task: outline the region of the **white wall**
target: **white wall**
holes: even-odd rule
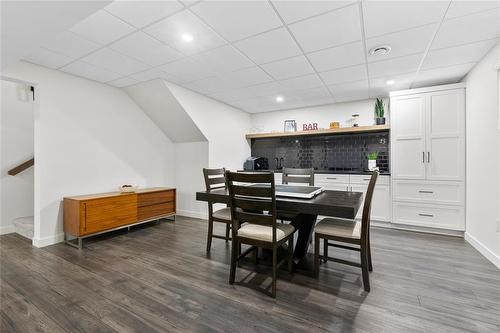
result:
[[[500,145],[499,114],[498,106],[499,94],[497,67],[500,62],[500,43],[470,72],[464,80],[467,84],[466,95],[466,119],[467,177],[466,224],[466,239],[484,255],[500,268],[500,231],[498,227],[500,216],[498,206],[500,202],[500,153],[499,149]]]
[[[174,186],[174,145],[130,98],[124,91],[110,86],[24,62],[20,62],[4,71],[5,76],[37,83],[36,90],[38,102],[35,111],[35,245],[44,246],[61,241],[63,235],[62,218],[62,200],[64,196],[113,191],[121,184],[130,183],[142,186]]]
[[[321,106],[279,111],[260,113],[255,113],[251,115],[252,124],[250,129],[254,132],[260,132],[283,131],[284,120],[295,120],[297,124],[297,131],[302,130],[302,124],[317,123],[319,128],[329,128],[330,122],[339,121],[342,127],[350,127],[352,123],[348,122],[353,114],[359,114],[358,123],[360,126],[371,125],[375,124],[374,117],[374,111],[375,99],[365,100],[325,105]],[[389,121],[389,114],[387,104],[387,100],[383,99],[386,104],[386,110],[385,115],[387,124]]]
[[[244,138],[250,127],[250,116],[248,113],[186,89],[171,83],[167,82],[168,87],[207,139],[209,143],[209,168],[223,167],[233,170],[241,169],[246,158],[250,156],[250,147],[249,142]]]
[[[12,82],[1,80],[1,133],[1,175],[0,190],[1,194],[0,205],[0,234],[14,232],[12,221],[16,218],[26,216],[33,216],[34,212],[34,169],[30,168],[15,176],[7,175],[8,170],[33,157],[34,149],[34,125],[33,104],[30,91],[28,86]]]
[[[175,178],[177,191],[177,212],[179,215],[203,218],[207,216],[207,204],[204,202],[196,201],[195,194],[196,192],[204,189],[204,179],[202,169],[208,167],[209,153],[209,146],[208,142],[193,142],[191,143],[179,143],[175,144]]]

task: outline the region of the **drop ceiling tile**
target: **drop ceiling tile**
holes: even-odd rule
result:
[[[279,28],[279,29],[264,33],[238,42],[233,44],[254,61],[259,64],[270,62],[277,60],[299,55],[302,53],[288,32],[285,28]]]
[[[325,83],[325,84],[330,85],[356,81],[366,80],[367,78],[366,65],[356,65],[358,66],[347,67],[335,70],[320,73],[320,75]]]
[[[487,11],[447,20],[444,21],[430,49],[435,49],[453,46],[500,37],[500,10],[494,9]]]
[[[329,11],[343,7],[355,3],[356,1],[308,1],[301,0],[303,1],[274,0],[272,2],[278,11],[280,15],[287,24],[306,18],[320,14]]]
[[[229,73],[223,76],[223,79],[229,82],[233,82],[233,88],[246,87],[244,86],[256,85],[262,83],[268,82],[273,79],[261,69],[257,67],[252,67],[254,68],[249,68]]]
[[[363,81],[359,81],[345,84],[347,83],[336,85],[330,85],[329,87],[333,94],[334,98],[336,102],[342,102],[358,100],[367,99],[369,96],[368,81],[364,80]]]
[[[192,58],[185,58],[160,66],[159,69],[160,69],[168,74],[172,75],[180,80],[179,82],[185,83],[209,77],[215,75],[212,69],[208,67],[202,62],[196,60]]]
[[[221,73],[233,71],[254,66],[254,64],[231,45],[227,45],[199,54],[198,58],[216,71],[217,73]]]
[[[323,86],[323,84],[316,74],[310,74],[312,75],[308,75],[300,77],[289,79],[279,81],[279,82],[285,89],[290,90],[298,90],[302,89],[313,88]]]
[[[44,45],[45,48],[56,52],[63,55],[74,58],[79,58],[99,48],[100,45],[79,36],[69,31],[67,31],[60,34],[53,40],[47,44]]]
[[[452,1],[452,2],[448,10],[446,15],[446,19],[467,15],[479,12],[486,10],[500,7],[500,1],[491,0],[489,1],[476,1],[478,0],[470,1],[466,1],[462,0],[460,1]]]
[[[139,81],[133,79],[128,77],[123,77],[109,82],[107,83],[116,87],[125,87],[133,85],[139,83]]]
[[[369,72],[370,78],[382,77],[401,74],[407,73],[416,72],[420,62],[423,54],[416,54],[418,55],[413,55],[396,58],[393,59],[369,63]]]
[[[105,10],[134,26],[140,28],[144,26],[169,15],[185,7],[176,1],[129,1],[123,0],[121,1],[115,1],[105,7]]]
[[[226,91],[232,88],[234,88],[233,83],[229,81],[219,77],[211,77],[192,82],[182,85],[185,87],[199,92],[203,94],[211,94],[222,91]]]
[[[142,31],[168,44],[178,50],[186,54],[194,54],[224,45],[226,42],[221,38],[209,27],[191,12],[185,10],[179,13],[173,15],[146,28]],[[186,42],[182,40],[182,34],[190,34],[194,37],[192,42]]]
[[[333,102],[333,98],[328,90],[325,86],[320,86],[322,87],[318,87],[310,89],[306,89],[293,92],[293,96],[299,100],[310,103],[324,104],[324,102],[328,100],[328,101]]]
[[[38,48],[38,50],[29,56],[24,58],[26,60],[33,63],[47,67],[51,68],[56,69],[65,65],[73,61],[73,58],[68,57],[64,55],[59,54],[43,48]]]
[[[207,1],[196,4],[190,8],[228,41],[236,41],[277,27],[281,26],[281,22],[267,1]]]
[[[60,69],[62,71],[72,74],[90,79],[101,82],[106,82],[115,80],[121,77],[121,75],[107,70],[103,68],[100,68],[82,61],[76,61]]]
[[[135,28],[110,14],[104,10],[100,10],[74,26],[69,30],[89,40],[102,44],[107,44],[120,38],[134,31]]]
[[[379,96],[383,94],[387,95],[391,91],[409,89],[415,77],[415,73],[410,73],[408,74],[398,75],[394,75],[383,77],[370,79],[370,90],[371,96],[375,95]],[[387,85],[387,80],[392,80],[395,82],[391,85]]]
[[[144,33],[139,31],[112,44],[108,47],[114,50],[125,55],[136,59],[140,61],[153,66],[157,66],[161,64],[167,63],[180,58],[184,56],[180,52],[164,44]]]
[[[209,95],[214,98],[219,100],[230,101],[243,100],[258,97],[273,95],[275,96],[282,93],[286,90],[282,85],[277,82],[267,82],[267,83],[251,86],[241,89],[236,89],[224,91],[212,94]]]
[[[425,58],[422,68],[423,70],[432,68],[449,66],[480,61],[485,54],[486,54],[498,43],[499,39],[492,39],[489,40],[463,45],[430,51]]]
[[[148,69],[150,66],[114,51],[108,48],[103,48],[81,59],[83,61],[90,64],[100,67],[105,68],[113,72],[122,74],[123,75],[128,75]]]
[[[147,70],[130,75],[131,78],[141,82],[148,81],[156,79],[161,79],[172,80],[173,77],[170,75],[157,68],[152,68]]]
[[[305,52],[309,52],[348,43],[354,41],[361,40],[361,31],[359,11],[357,5],[352,5],[331,12],[289,25],[291,31]]]
[[[266,72],[278,80],[310,74],[314,72],[312,67],[307,60],[303,55],[294,57],[269,63],[261,66]]]
[[[384,45],[389,45],[391,49],[390,53],[385,55],[368,55],[368,62],[383,60],[418,53],[423,53],[426,49],[432,38],[434,33],[437,28],[437,24],[431,24],[420,27],[402,31],[368,39],[366,41],[367,52],[368,51],[373,48]]]
[[[363,44],[360,42],[353,43],[308,54],[307,55],[315,69],[319,72],[334,69],[366,63],[365,62],[365,58]]]
[[[367,38],[407,29],[431,23],[440,22],[446,10],[449,3],[448,1],[363,1],[362,3],[364,18],[365,33]]]
[[[433,69],[428,70],[420,71],[416,77],[412,85],[412,88],[416,88],[443,84],[456,83],[462,80],[463,77],[473,68],[476,63],[466,63],[468,64],[463,64]]]

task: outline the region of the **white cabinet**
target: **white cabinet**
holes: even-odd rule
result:
[[[391,171],[393,177],[403,179],[424,179],[426,174],[425,161],[426,156],[425,125],[425,96],[404,96],[391,99],[391,124],[392,156],[398,156],[398,158],[393,160]]]
[[[465,181],[465,87],[461,84],[449,85],[403,91],[391,93],[391,165],[393,196],[393,223],[458,230],[464,231]]]

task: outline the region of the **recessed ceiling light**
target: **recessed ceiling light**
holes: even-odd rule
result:
[[[387,83],[385,84],[390,85],[392,85],[396,82],[393,80],[389,80],[385,82]]]
[[[375,56],[386,55],[390,53],[391,49],[392,48],[388,45],[381,45],[383,46],[378,46],[373,48],[369,50],[369,54],[373,56]]]
[[[184,42],[189,42],[193,41],[193,35],[192,35],[188,33],[183,33],[181,37]]]
[[[283,96],[277,96],[276,98],[276,102],[280,103],[284,101],[284,100]]]

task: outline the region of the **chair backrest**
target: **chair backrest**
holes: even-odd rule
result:
[[[273,228],[273,242],[276,242],[276,202],[274,173],[239,173],[226,171],[226,182],[229,190],[231,213],[233,224],[233,232],[237,232],[241,224],[246,222],[251,224],[255,224],[269,226]]]
[[[282,184],[297,183],[302,184],[306,184],[310,186],[314,186],[314,169],[312,168],[303,169],[291,168],[283,168],[282,173]]]
[[[203,168],[204,179],[205,181],[206,189],[209,193],[212,189],[226,188],[225,173],[225,168],[213,169]]]
[[[373,171],[369,183],[365,198],[362,215],[361,239],[362,241],[366,241],[368,236],[370,224],[370,220],[372,201],[374,189],[379,173],[379,171]]]

